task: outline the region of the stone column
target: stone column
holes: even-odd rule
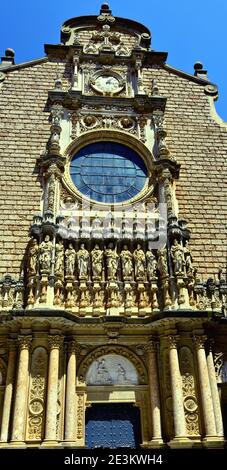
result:
[[[24,336],[22,335],[18,337],[18,342],[20,351],[19,358],[18,373],[16,385],[16,393],[14,411],[13,421],[12,436],[12,442],[18,443],[24,443],[25,433],[25,423],[26,409],[28,390],[29,368],[29,351],[31,344],[32,336]]]
[[[67,443],[67,445],[75,445],[76,437],[76,352],[79,351],[75,341],[70,341],[68,345],[68,361],[67,366],[66,389],[65,417],[65,440]]]
[[[59,372],[59,365],[60,347],[62,346],[63,338],[59,335],[50,335],[48,339],[50,348],[49,359],[48,379],[47,394],[46,422],[45,433],[45,441],[44,445],[56,444],[58,440],[57,435],[57,423],[58,401],[58,394]]]
[[[11,339],[8,342],[8,347],[9,351],[8,362],[6,382],[4,398],[3,409],[2,421],[1,428],[1,442],[7,442],[8,440],[9,427],[11,408],[12,403],[13,387],[15,372],[16,359],[16,355],[17,349],[15,340]]]
[[[204,344],[206,340],[206,336],[194,336],[194,343],[196,348],[197,356],[197,360],[199,376],[200,391],[201,397],[203,414],[205,429],[205,439],[209,439],[214,437],[217,435],[213,405],[209,378],[207,365],[206,356],[204,348]]]
[[[146,346],[148,359],[149,390],[150,398],[152,420],[152,438],[150,444],[155,446],[163,443],[162,437],[161,424],[161,416],[160,399],[159,384],[159,380],[157,366],[157,347],[158,345],[156,341],[151,340]]]
[[[209,349],[207,359],[207,363],[210,385],[214,412],[215,420],[217,435],[221,437],[223,437],[224,433],[222,415],[220,401],[215,370],[213,358],[212,346],[212,342],[210,340],[209,345]]]
[[[168,336],[169,346],[170,371],[171,377],[172,396],[173,410],[174,425],[175,435],[174,440],[178,440],[181,441],[187,439],[187,434],[185,418],[183,401],[182,380],[180,372],[178,356],[177,347],[178,336]]]

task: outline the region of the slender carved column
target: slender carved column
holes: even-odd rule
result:
[[[27,399],[28,388],[29,368],[29,351],[31,344],[32,336],[19,336],[18,339],[20,353],[19,357],[18,374],[16,385],[16,392],[14,412],[13,420],[12,441],[20,442],[23,443],[25,435],[25,415]]]
[[[212,347],[212,343],[210,340],[209,345],[209,349],[207,359],[207,364],[210,383],[211,392],[213,403],[216,427],[217,435],[223,437],[224,434],[223,425],[222,415],[220,401],[217,384],[216,376],[213,357]]]
[[[199,374],[200,389],[202,404],[206,438],[214,437],[217,435],[216,430],[215,419],[212,398],[209,378],[207,365],[206,356],[204,348],[204,344],[206,340],[206,336],[194,336],[194,343],[196,348],[197,354],[197,359]]]
[[[179,366],[177,347],[178,336],[168,336],[169,344],[170,371],[171,375],[172,396],[173,404],[174,430],[175,428],[175,439],[180,440],[185,439],[187,435],[184,410],[183,401],[182,381]]]
[[[154,442],[154,445],[160,444],[164,441],[162,439],[161,420],[160,397],[159,386],[159,382],[157,366],[157,342],[151,340],[147,345],[148,364],[149,384],[150,399],[152,418],[152,438],[151,443]]]
[[[65,440],[69,444],[75,445],[76,435],[76,374],[76,354],[78,351],[78,347],[74,341],[70,341],[68,345],[68,360],[67,367],[66,388],[66,392],[65,415]]]
[[[49,339],[50,352],[49,359],[48,385],[47,390],[47,401],[46,420],[45,437],[45,441],[56,443],[57,441],[57,422],[58,400],[58,393],[59,371],[59,351],[63,341],[62,337],[58,335],[50,335],[48,339]]]
[[[15,374],[16,356],[17,349],[15,340],[11,339],[8,342],[9,354],[8,358],[8,362],[6,382],[4,399],[3,410],[1,429],[1,442],[7,442],[8,438],[9,429],[10,415],[12,402],[13,388],[14,378]]]

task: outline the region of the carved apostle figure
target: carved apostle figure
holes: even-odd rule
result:
[[[120,255],[122,264],[122,271],[124,279],[128,279],[132,278],[133,268],[133,257],[132,253],[128,250],[128,246],[126,245],[124,245],[123,250],[122,250]]]
[[[103,252],[100,248],[98,244],[96,244],[94,248],[91,252],[92,265],[92,269],[93,277],[100,278],[101,278],[103,265]]]
[[[71,242],[65,252],[65,268],[66,276],[72,276],[74,275],[75,265],[76,253],[72,243]]]
[[[144,251],[142,249],[140,244],[138,244],[136,249],[133,254],[134,261],[135,263],[135,273],[136,279],[140,279],[144,278],[145,270],[145,260],[146,260]]]
[[[51,268],[51,264],[52,254],[53,244],[51,240],[49,235],[46,235],[44,241],[43,240],[39,247],[39,256],[40,270],[45,272],[49,272]]]
[[[171,255],[173,262],[174,269],[174,273],[177,274],[182,273],[184,270],[185,263],[184,254],[184,250],[183,246],[179,243],[178,243],[177,239],[174,239],[173,244],[170,251],[171,251]]]
[[[105,251],[105,254],[107,262],[107,276],[109,280],[111,280],[116,279],[116,275],[118,267],[118,255],[115,250],[113,246],[113,243],[110,243]]]
[[[155,256],[151,250],[150,249],[146,252],[147,268],[147,272],[149,280],[156,277],[157,275],[157,261]]]
[[[64,270],[64,250],[63,241],[61,240],[60,239],[58,243],[56,243],[55,250],[55,273],[58,274],[63,274]]]
[[[190,250],[188,246],[188,241],[187,239],[185,245],[184,249],[185,261],[186,273],[189,274],[193,274],[193,269],[192,260],[193,262]]]
[[[86,279],[88,276],[88,272],[89,256],[89,252],[85,249],[85,245],[82,243],[80,247],[80,249],[77,253],[78,267],[79,274],[79,278],[81,278]]]
[[[168,271],[167,256],[167,252],[166,248],[161,248],[163,249],[158,250],[158,257],[157,268],[159,272],[161,277],[163,278],[168,276]]]
[[[39,249],[38,245],[37,240],[33,238],[31,241],[30,248],[29,246],[28,261],[28,275],[34,275],[37,273],[38,263],[38,255]]]

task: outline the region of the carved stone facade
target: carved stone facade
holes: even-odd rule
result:
[[[99,15],[69,19],[61,28],[61,44],[45,46],[46,58],[27,64],[2,66],[0,75],[2,108],[17,113],[18,106],[11,102],[12,88],[22,82],[19,104],[30,108],[30,118],[40,132],[33,132],[25,114],[24,120],[18,115],[25,132],[20,134],[18,125],[6,132],[12,143],[15,136],[15,155],[5,187],[11,193],[4,203],[4,224],[10,225],[5,233],[0,286],[0,447],[86,447],[86,420],[90,408],[101,404],[133,404],[139,409],[138,426],[142,448],[163,447],[220,447],[225,442],[219,393],[223,404],[227,402],[226,383],[226,322],[227,284],[225,276],[224,244],[220,227],[217,237],[210,232],[210,257],[207,230],[193,201],[198,198],[201,181],[194,182],[198,170],[189,151],[196,140],[197,116],[203,115],[203,134],[201,144],[194,147],[197,158],[206,141],[218,156],[227,143],[227,127],[214,121],[213,99],[218,95],[214,85],[200,76],[183,73],[166,65],[167,53],[153,51],[150,31],[140,23],[115,17],[107,4],[102,4]],[[201,162],[212,177],[207,154]],[[23,181],[20,190],[14,194],[12,187],[17,180]],[[206,212],[219,206],[219,197],[212,206],[206,205]],[[39,95],[34,87],[30,88],[31,79],[39,84]],[[184,107],[191,98],[193,111]],[[20,168],[20,178],[14,178],[14,170]],[[3,163],[9,152],[8,146],[3,153]],[[16,204],[19,208],[14,220],[11,224]],[[205,245],[199,248],[200,238]],[[23,147],[23,155],[16,153]]]

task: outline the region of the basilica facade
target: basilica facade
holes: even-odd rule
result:
[[[210,81],[201,63],[196,62],[192,75],[166,65],[167,53],[152,50],[151,32],[139,22],[114,16],[105,2],[97,15],[71,18],[61,27],[61,43],[45,45],[45,57],[21,64],[14,64],[14,50],[7,48],[0,67],[1,197],[0,272],[0,448],[86,448],[105,447],[158,448],[223,447],[226,433],[227,387],[227,321],[226,243],[227,197],[226,178],[227,126],[215,112],[214,102],[218,95],[217,86]]]

